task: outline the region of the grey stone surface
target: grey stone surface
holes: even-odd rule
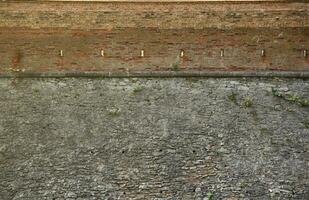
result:
[[[309,81],[300,79],[214,79],[210,78],[144,79],[89,79],[85,78],[47,79],[0,79],[0,199],[80,199],[194,199],[198,200],[215,199],[309,199],[308,157],[309,143]]]

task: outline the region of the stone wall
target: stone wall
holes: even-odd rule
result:
[[[309,90],[309,79],[245,79],[181,78],[159,79],[154,78],[110,79],[65,78],[61,79],[3,79],[0,83],[0,200],[16,199],[176,199],[309,199],[308,159],[309,143],[309,110],[308,106]]]

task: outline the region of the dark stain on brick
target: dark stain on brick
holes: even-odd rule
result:
[[[11,60],[11,65],[13,68],[17,68],[21,66],[20,65],[23,55],[21,51],[19,50],[17,50],[14,54],[14,55]]]

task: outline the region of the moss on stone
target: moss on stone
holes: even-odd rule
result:
[[[237,105],[238,104],[237,101],[237,95],[233,90],[232,93],[228,95],[228,99]]]

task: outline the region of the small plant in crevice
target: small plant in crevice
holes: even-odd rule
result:
[[[248,108],[253,106],[253,101],[251,97],[247,96],[243,98],[243,106],[247,107]]]
[[[289,112],[295,112],[295,110],[291,108],[287,107],[289,108],[286,108],[286,111]]]
[[[211,192],[207,192],[207,195],[206,193],[207,196],[203,199],[206,200],[213,200],[214,194]]]
[[[134,88],[132,92],[134,93],[132,94],[136,94],[141,92],[141,90],[142,92],[144,88],[142,87],[137,87],[135,88]]]
[[[267,128],[262,128],[261,127],[260,132],[262,135],[267,135],[269,132]]]
[[[109,108],[108,110],[107,108],[108,114],[109,116],[113,116],[113,117],[121,115],[120,114],[121,109],[117,108]]]
[[[255,123],[257,123],[261,120],[260,119],[256,110],[252,110],[250,113],[252,114],[252,117]]]
[[[281,98],[286,101],[293,103],[294,103],[300,106],[305,107],[309,106],[309,99],[303,98],[302,98],[296,94],[286,94],[280,93],[277,89],[273,88],[272,87],[272,92],[273,96],[275,96]]]
[[[178,61],[177,61],[171,65],[171,70],[174,71],[179,71],[180,69],[179,64],[180,66],[180,62]]]
[[[304,122],[303,121],[303,125],[304,125],[306,129],[309,129],[309,120],[308,120]]]
[[[272,92],[273,96],[280,97],[284,96],[278,92],[280,91],[276,90],[278,89],[272,88]]]
[[[237,95],[233,90],[232,93],[228,95],[228,99],[234,103],[234,104],[238,105],[237,100]]]

